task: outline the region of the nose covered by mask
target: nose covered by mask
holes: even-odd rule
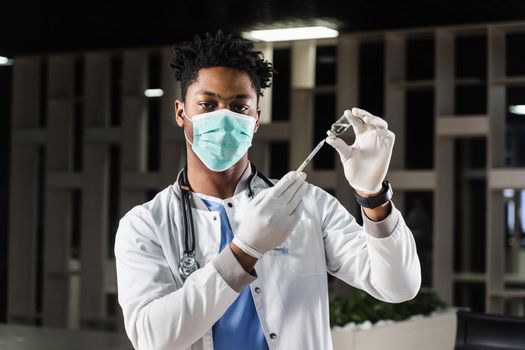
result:
[[[191,146],[193,151],[206,166],[212,171],[219,172],[229,169],[231,167],[241,159],[251,146],[256,122],[255,118],[233,112],[227,109],[219,110],[195,115],[190,119],[183,110],[184,117],[191,121],[193,126],[193,143],[190,142],[185,135],[186,139]]]

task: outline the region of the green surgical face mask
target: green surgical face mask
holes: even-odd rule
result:
[[[193,151],[206,166],[212,171],[219,172],[229,169],[240,160],[252,145],[252,140],[256,123],[256,119],[245,115],[233,112],[227,109],[220,110],[194,115],[190,120],[183,110],[184,117],[191,121],[193,126],[193,143],[190,142],[185,135],[186,139],[191,146]]]

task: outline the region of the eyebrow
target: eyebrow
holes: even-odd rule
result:
[[[197,94],[212,97],[217,97],[223,99],[223,97],[219,94],[217,94],[213,92],[201,90],[197,92]],[[227,98],[228,100],[231,99],[251,99],[253,98],[249,95],[245,94],[237,94],[239,95],[235,95],[229,98]]]

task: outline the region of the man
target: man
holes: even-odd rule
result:
[[[182,98],[175,101],[176,123],[183,129],[187,144],[187,169],[181,173],[175,183],[159,193],[154,199],[129,211],[120,221],[115,247],[120,305],[123,310],[126,331],[136,349],[331,349],[328,304],[327,272],[381,300],[398,303],[413,298],[420,288],[420,268],[413,238],[398,210],[391,203],[388,183],[384,182],[395,138],[385,121],[357,108],[344,112],[357,134],[355,144],[349,147],[340,138],[330,137],[326,140],[339,152],[347,179],[363,205],[364,226],[360,226],[341,204],[327,192],[306,182],[306,174],[292,171],[273,184],[249,164],[247,152],[259,124],[259,98],[270,83],[272,67],[250,43],[219,32],[214,36],[208,34],[176,48],[171,65],[181,85]]]

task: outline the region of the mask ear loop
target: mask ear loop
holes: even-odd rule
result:
[[[189,141],[185,132],[185,130],[183,127],[183,133],[186,140],[192,147],[193,145],[193,143]],[[184,117],[190,121],[191,122],[192,122],[190,118],[186,115],[185,110],[183,107],[183,117]]]

